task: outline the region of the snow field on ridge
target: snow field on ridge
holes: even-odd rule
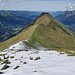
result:
[[[54,51],[50,50],[52,51],[47,51],[46,49],[42,48],[40,49],[42,50],[32,49],[32,48],[27,50],[27,48],[24,43],[22,42],[18,42],[20,43],[17,43],[11,46],[7,49],[6,49],[1,52],[0,53],[0,59],[1,57],[0,66],[0,72],[4,72],[3,73],[2,75],[22,75],[20,74],[25,75],[75,75],[75,57],[67,56],[67,54],[63,53],[65,54],[60,54],[60,52]],[[4,70],[1,70],[2,68],[6,63],[2,63],[6,60],[8,60],[10,63],[6,65],[10,66],[10,67]],[[25,49],[26,47],[26,50],[23,49]]]

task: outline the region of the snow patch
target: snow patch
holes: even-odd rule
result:
[[[8,69],[4,70],[1,71],[1,69],[0,72],[4,72],[4,74],[2,75],[22,75],[20,74],[25,75],[75,75],[75,63],[74,65],[75,61],[75,57],[67,57],[67,54],[60,54],[60,52],[52,51],[42,51],[42,50],[40,51],[36,50],[36,52],[33,48],[33,51],[28,50],[30,51],[24,51],[16,52],[15,50],[15,54],[12,54],[13,51],[8,51],[10,52],[6,54],[8,55],[10,54],[9,58],[7,59],[12,63],[8,64],[10,67]],[[35,61],[35,59],[38,57],[40,57],[40,59]],[[4,65],[0,64],[0,70]],[[19,68],[15,69],[13,69],[17,66],[19,66]],[[14,58],[10,58],[10,56],[14,56]],[[34,60],[30,60],[30,57],[34,58],[32,59]],[[26,64],[22,64],[25,62],[26,62]]]
[[[21,40],[20,42],[13,45],[8,48],[11,49],[20,50],[25,49],[25,42],[24,44]]]
[[[21,41],[17,43],[10,46],[9,48],[5,49],[5,51],[10,50],[33,50],[33,48],[29,46],[28,47],[25,43],[30,41],[28,40],[23,40],[25,41]],[[43,47],[38,43],[34,44],[34,46],[36,46],[38,50],[43,50],[47,49]]]
[[[75,57],[73,56],[74,57],[69,56],[69,58],[66,53],[62,52],[61,53],[56,51],[50,51],[52,50],[48,51],[50,50],[47,51],[47,49],[42,47],[42,46],[39,45],[39,43],[34,44],[37,45],[38,45],[38,46],[40,50],[34,49],[29,47],[29,48],[26,46],[24,42],[30,42],[27,40],[23,41],[21,41],[9,47],[9,48],[2,51],[0,53],[0,72],[1,72],[5,73],[2,75],[22,75],[20,74],[25,75],[75,75],[75,63],[74,65],[75,61]],[[6,65],[10,66],[8,69],[2,70],[1,69],[6,63],[6,61],[4,64],[2,63],[6,60],[8,60],[12,63]],[[19,66],[18,68],[14,69],[15,67]],[[2,54],[4,55],[1,55]],[[31,58],[33,59],[30,59]],[[40,59],[37,59],[38,58]]]

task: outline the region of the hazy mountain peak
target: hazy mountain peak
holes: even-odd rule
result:
[[[61,22],[65,25],[71,30],[74,32],[75,32],[75,10],[73,11],[66,11],[62,13],[62,14],[55,17],[57,20]]]
[[[47,15],[51,15],[49,13],[43,12],[38,16]]]

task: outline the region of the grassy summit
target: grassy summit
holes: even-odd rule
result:
[[[71,31],[62,24],[56,20],[48,13],[43,13],[39,15],[33,22],[29,24],[29,27],[25,29],[20,33],[14,37],[13,37],[10,39],[0,44],[0,50],[4,49],[10,46],[11,45],[16,43],[20,41],[27,40],[27,39],[33,44],[37,43],[36,42],[40,44],[42,46],[48,48],[58,48],[73,49],[74,51],[75,47],[75,38],[72,32],[73,31]]]

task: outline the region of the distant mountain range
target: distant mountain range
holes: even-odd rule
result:
[[[17,16],[20,16],[26,18],[30,18],[34,19],[42,13],[44,11],[18,11],[6,10],[8,11],[4,10],[0,10],[0,13],[9,13],[13,14]],[[49,13],[54,17],[55,17],[63,13],[63,11],[48,11],[48,13]]]
[[[17,35],[1,43],[0,44],[0,50],[6,49],[7,48],[11,45],[20,42],[18,41],[22,41],[29,47],[36,48],[37,48],[37,44],[36,46],[37,43],[39,46],[39,43],[42,47],[54,49],[64,49],[62,48],[67,49],[75,50],[75,39],[74,35],[75,36],[72,31],[71,31],[61,23],[55,19],[48,13],[41,13],[35,20],[30,23],[28,27],[24,29]],[[26,40],[28,41],[23,41],[25,40]]]
[[[55,17],[63,13],[65,11],[56,11],[52,12],[48,12],[54,17]]]
[[[62,13],[62,14],[55,17],[55,19],[56,19],[61,22],[65,25],[71,30],[74,32],[75,32],[75,10],[73,11],[66,11]]]
[[[16,16],[20,16],[26,18],[32,18],[33,20],[42,12],[34,11],[16,11],[6,10],[8,11],[4,10],[0,10],[0,13],[10,13],[15,15]]]

